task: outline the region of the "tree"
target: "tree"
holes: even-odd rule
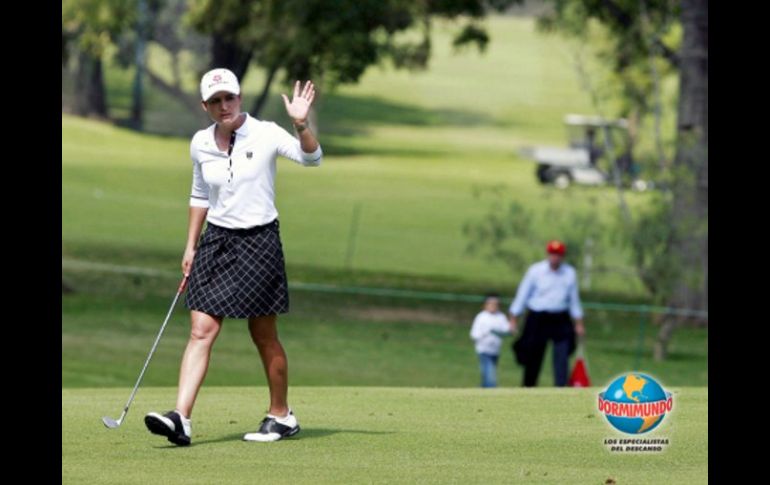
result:
[[[106,48],[126,29],[132,25],[136,17],[133,0],[62,0],[62,60],[63,66],[70,56],[69,49],[75,50],[77,54],[77,71],[75,85],[75,113],[84,116],[93,115],[107,118],[107,106],[102,63]]]
[[[569,257],[578,269],[584,281],[590,281],[590,272],[598,270],[606,270],[602,263],[601,255],[606,233],[610,232],[597,215],[596,199],[589,199],[590,209],[570,212],[562,210],[546,209],[540,218],[530,209],[518,202],[507,200],[508,189],[504,186],[494,186],[479,190],[474,190],[474,197],[479,199],[483,196],[490,199],[489,211],[480,218],[475,218],[464,223],[462,230],[468,241],[466,248],[467,254],[479,254],[489,261],[501,263],[506,266],[515,274],[523,274],[532,263],[542,258],[545,241],[552,239],[562,240],[569,249]]]
[[[145,73],[151,85],[166,96],[176,100],[189,112],[191,116],[199,118],[202,125],[208,121],[208,117],[200,107],[200,99],[196,92],[191,95],[183,87],[183,71],[180,60],[183,52],[191,53],[196,82],[199,77],[196,73],[201,73],[206,70],[209,65],[209,60],[206,54],[210,49],[211,41],[208,37],[199,34],[183,21],[188,10],[188,0],[165,0],[161,1],[149,2],[152,12],[148,27],[148,39],[160,44],[170,54],[170,78],[154,71],[147,66]],[[126,63],[130,62],[134,39],[128,39],[124,46]]]
[[[604,57],[614,59],[614,71],[623,74],[658,57],[665,59],[679,74],[676,149],[671,175],[671,197],[660,199],[654,208],[632,226],[630,238],[641,277],[655,297],[672,307],[699,310],[703,316],[708,310],[708,24],[708,0],[553,0],[554,11],[541,21],[542,26],[578,35],[589,20],[599,21],[609,34],[611,45]],[[656,358],[663,359],[674,328],[681,320],[679,316],[670,315],[663,321],[655,349]],[[652,83],[647,82],[647,90],[625,92],[625,98],[633,105],[646,108]],[[664,35],[678,23],[684,32],[680,50],[664,41]]]
[[[659,95],[660,79],[676,73],[678,62],[675,40],[678,27],[678,1],[667,0],[552,0],[553,10],[538,19],[538,26],[545,32],[558,31],[579,39],[582,45],[592,45],[597,56],[611,70],[620,103],[620,110],[612,115],[629,118],[632,143],[639,137],[638,129],[642,119],[655,108],[657,125],[660,116]],[[603,40],[607,44],[596,47],[596,36],[592,36],[593,24],[599,24],[604,33]],[[657,154],[661,167],[665,169],[665,158],[660,147]],[[598,89],[594,86],[588,89],[594,97]]]
[[[266,80],[252,110],[256,116],[263,106],[277,73],[283,70],[285,83],[297,79],[312,79],[331,87],[339,84],[356,82],[368,67],[388,58],[399,68],[421,68],[426,66],[430,55],[430,35],[431,19],[468,17],[455,39],[455,45],[476,44],[482,49],[490,39],[478,22],[489,9],[502,10],[520,0],[238,0],[193,0],[189,19],[195,28],[212,36],[212,65],[227,67],[242,79],[250,63],[254,61],[267,72]],[[417,38],[398,38],[411,29],[417,29]]]
[[[677,126],[677,150],[674,162],[676,173],[674,181],[671,226],[674,230],[669,249],[680,259],[681,275],[677,280],[668,300],[671,306],[708,311],[708,0],[682,0],[681,18],[684,34],[680,56],[680,87]],[[664,320],[655,348],[656,358],[663,359],[667,353],[667,346],[672,333],[680,319],[676,316]]]
[[[200,100],[197,95],[186,92],[182,86],[183,77],[180,65],[180,56],[185,50],[193,55],[194,65],[201,72],[209,65],[207,56],[200,54],[207,52],[210,41],[194,32],[182,21],[188,9],[188,0],[137,0],[135,7],[137,15],[136,21],[132,27],[121,32],[116,39],[117,52],[114,59],[117,65],[124,69],[135,67],[130,126],[141,130],[143,113],[143,83],[145,76],[150,84],[164,95],[177,101],[195,117],[199,118],[202,124],[209,120],[200,107]],[[169,73],[153,71],[147,63],[146,46],[151,42],[157,43],[165,49],[171,58]]]

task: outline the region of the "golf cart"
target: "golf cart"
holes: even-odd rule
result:
[[[613,163],[618,171],[624,184],[630,184],[635,190],[644,190],[644,182],[636,179],[636,166],[633,161],[627,121],[623,119],[609,120],[596,116],[569,114],[564,119],[569,141],[569,148],[551,147],[536,147],[523,150],[523,154],[537,163],[536,175],[541,184],[552,184],[559,188],[565,188],[573,183],[587,185],[602,185],[614,182]]]

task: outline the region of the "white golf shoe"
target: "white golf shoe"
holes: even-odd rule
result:
[[[295,435],[300,431],[300,427],[296,418],[290,409],[288,416],[282,417],[278,417],[268,414],[261,423],[257,432],[244,434],[243,440],[247,441],[268,442],[277,441],[284,438],[290,437]]]

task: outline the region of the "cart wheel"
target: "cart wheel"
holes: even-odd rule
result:
[[[561,172],[555,176],[554,180],[554,184],[557,188],[562,189],[566,189],[570,185],[571,181],[570,177],[567,173]]]

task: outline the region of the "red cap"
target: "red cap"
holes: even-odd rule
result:
[[[565,244],[560,241],[556,240],[551,240],[553,241],[548,242],[546,249],[548,254],[557,254],[563,256],[566,252],[566,248]]]

